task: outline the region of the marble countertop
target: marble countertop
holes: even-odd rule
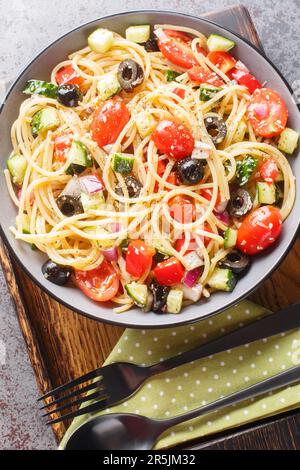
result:
[[[62,34],[74,27],[102,15],[140,8],[169,9],[198,14],[210,11],[212,2],[205,0],[149,0],[146,5],[142,0],[77,0],[40,0],[34,4],[29,0],[0,0],[1,29],[0,34],[0,89],[3,83],[13,81],[19,70],[43,48]],[[0,449],[56,449],[56,444],[51,430],[45,426],[39,415],[36,400],[38,393],[33,372],[29,362],[24,341],[21,334],[15,313],[3,275],[0,269]],[[299,78],[300,60],[298,52],[300,21],[300,0],[247,0],[240,2],[233,0],[214,0],[213,5],[215,10],[237,3],[241,3],[248,7],[264,46],[266,53],[284,75],[291,85]]]

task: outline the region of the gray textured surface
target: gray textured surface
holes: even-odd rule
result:
[[[267,53],[291,84],[300,77],[299,72],[300,59],[298,54],[300,21],[300,0],[250,0],[239,2],[232,0],[217,0],[213,2],[205,0],[151,0],[147,3],[142,0],[73,0],[40,0],[34,3],[30,0],[0,0],[0,16],[1,20],[0,41],[0,79],[13,80],[19,70],[42,48],[71,28],[102,15],[140,8],[169,9],[199,14],[236,3],[242,3],[249,8]],[[55,444],[51,431],[45,427],[38,415],[36,403],[37,391],[33,373],[28,360],[24,342],[20,333],[13,306],[1,271],[0,272],[0,449],[55,449]]]

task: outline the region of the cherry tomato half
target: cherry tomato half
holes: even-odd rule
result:
[[[83,292],[87,296],[93,300],[101,302],[109,301],[118,293],[119,285],[119,276],[115,269],[108,261],[104,260],[99,267],[89,271],[85,271],[75,270],[75,283]]]
[[[210,84],[217,87],[224,85],[224,81],[218,77],[218,76],[215,72],[208,70],[205,69],[199,65],[193,67],[188,71],[188,75],[190,79],[200,84],[205,83]]]
[[[80,86],[84,81],[84,78],[79,75],[72,65],[71,65],[64,67],[57,72],[55,77],[56,81],[59,85],[71,84]]]
[[[113,98],[101,103],[99,107],[95,111],[91,127],[92,137],[100,147],[114,143],[123,129],[130,119],[130,113],[126,106],[124,101],[119,98]]]
[[[248,255],[252,255],[256,254],[270,246],[279,237],[282,226],[282,218],[279,209],[273,206],[262,206],[251,213],[245,218],[238,230],[237,243],[239,250]]]
[[[184,268],[180,262],[174,257],[170,257],[170,258],[162,262],[158,263],[154,270],[154,274],[159,284],[167,286],[172,286],[180,283],[183,277],[185,272]]]
[[[278,167],[276,162],[273,158],[269,158],[261,165],[260,170],[260,174],[263,179],[267,182],[269,183],[273,183],[276,179],[279,173]]]
[[[213,51],[208,53],[207,58],[220,70],[224,73],[226,73],[234,67],[236,63],[236,61],[233,56],[231,56],[228,52],[220,51]]]
[[[185,223],[190,223],[196,220],[196,210],[194,204],[188,196],[179,195],[175,196],[169,200],[170,213],[171,217],[180,223],[184,224]]]
[[[66,160],[68,151],[70,150],[74,137],[74,136],[71,132],[69,133],[64,133],[56,136],[54,140],[54,159],[56,160],[64,163]]]
[[[280,134],[286,126],[288,115],[288,111],[285,103],[279,94],[271,89],[267,88],[263,88],[259,89],[256,89],[251,98],[247,108],[247,116],[256,134],[263,137],[270,138]]]
[[[161,52],[168,60],[174,64],[188,69],[197,64],[197,61],[192,51],[191,46],[191,37],[185,33],[171,30],[164,30],[162,37],[158,38],[158,46]]]
[[[233,68],[228,74],[229,78],[236,80],[236,82],[240,85],[247,87],[251,95],[252,94],[253,94],[256,89],[262,88],[262,86],[260,82],[255,78],[255,76],[246,71],[241,69]]]
[[[157,148],[161,153],[166,154],[172,158],[179,160],[184,158],[190,155],[194,148],[195,143],[194,138],[189,130],[183,125],[171,120],[161,120],[152,135],[152,139],[154,143]]]
[[[154,249],[141,240],[135,240],[129,243],[126,255],[126,271],[135,278],[140,278],[145,272],[151,268],[152,263],[152,259],[155,253]]]

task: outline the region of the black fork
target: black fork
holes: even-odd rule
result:
[[[118,362],[99,368],[84,375],[47,393],[38,399],[55,398],[41,408],[56,407],[42,416],[50,416],[61,412],[75,405],[84,405],[75,411],[71,411],[47,422],[47,424],[53,424],[63,420],[73,418],[87,413],[98,412],[123,401],[135,393],[147,379],[156,374],[164,372],[189,362],[267,337],[300,327],[300,302],[278,312],[236,330],[222,337],[151,366],[145,367],[123,362]],[[71,388],[82,385],[82,387],[72,391]],[[59,395],[65,392],[70,392],[66,395]],[[85,384],[92,379],[92,383]]]

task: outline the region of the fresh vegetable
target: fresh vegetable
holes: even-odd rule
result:
[[[262,88],[260,89],[256,89],[249,102],[247,109],[247,116],[256,134],[263,137],[270,138],[279,135],[284,129],[286,125],[288,116],[288,111],[285,103],[279,94],[273,90],[268,88]]]
[[[95,210],[103,208],[103,204],[105,203],[105,199],[102,191],[94,194],[87,194],[86,192],[82,192],[81,195],[81,202],[84,212],[88,212],[90,210]]]
[[[60,162],[65,162],[67,157],[67,153],[68,153],[71,147],[72,143],[74,139],[74,135],[70,132],[66,132],[68,133],[63,133],[55,136],[54,141],[54,159]]]
[[[279,151],[280,150],[288,154],[293,154],[298,144],[299,138],[299,133],[294,130],[290,128],[285,128],[282,132],[279,139],[278,144]]]
[[[217,267],[214,270],[208,281],[208,285],[212,288],[218,290],[229,292],[233,291],[235,287],[237,282],[235,277],[231,269],[225,269]]]
[[[215,116],[209,116],[204,119],[204,123],[208,133],[209,133],[212,140],[215,145],[217,145],[221,143],[225,138],[227,134],[227,128],[226,124],[222,118]]]
[[[126,270],[129,274],[135,278],[139,278],[145,274],[151,267],[152,263],[152,259],[155,254],[155,250],[144,242],[140,240],[135,240],[130,242],[127,249],[126,260]]]
[[[160,253],[164,255],[171,256],[172,256],[172,253],[166,249],[164,244],[158,239],[154,239],[153,241],[153,245],[156,250]]]
[[[91,50],[97,53],[105,53],[109,51],[113,45],[114,41],[114,36],[112,31],[103,28],[99,28],[89,35],[88,40],[88,44]]]
[[[58,87],[57,94],[57,100],[62,104],[67,107],[76,107],[82,99],[82,94],[78,86],[77,85],[69,84],[64,84],[66,85],[61,85]]]
[[[231,269],[234,274],[240,274],[247,269],[250,265],[250,261],[248,257],[239,251],[237,250],[233,250],[229,253],[228,253],[226,257],[222,259],[219,263],[219,267],[227,269]]]
[[[133,282],[124,286],[128,294],[134,301],[139,307],[145,307],[147,303],[148,293],[148,289],[146,284],[139,284],[135,282]]]
[[[12,182],[18,186],[21,187],[23,183],[24,178],[27,167],[27,160],[23,155],[12,153],[8,160],[7,161],[7,167],[9,171],[12,178]]]
[[[196,218],[196,210],[194,204],[189,196],[181,195],[177,195],[169,200],[170,214],[177,222],[185,224],[193,222]]]
[[[262,178],[268,183],[274,183],[277,179],[279,174],[279,170],[276,162],[273,158],[269,157],[264,161],[260,167],[259,172]]]
[[[237,181],[239,185],[240,186],[244,186],[249,180],[252,175],[258,164],[258,159],[249,155],[242,160],[237,160],[236,165],[237,165],[236,176]]]
[[[167,82],[170,82],[175,80],[180,74],[180,73],[170,69],[169,69],[167,70],[166,70],[165,74]]]
[[[228,51],[234,47],[235,46],[235,42],[229,39],[217,34],[211,34],[208,38],[207,42],[207,46],[210,52],[211,51]]]
[[[126,176],[125,179],[125,184],[130,198],[135,198],[139,197],[142,187],[143,187],[141,183],[135,177],[131,176]],[[121,196],[124,196],[122,188],[118,184],[115,189],[115,192]]]
[[[40,132],[56,129],[60,124],[60,120],[58,112],[55,108],[51,107],[46,107],[35,113],[31,121],[32,133],[35,138]]]
[[[204,172],[203,163],[199,160],[194,159],[189,157],[185,158],[176,163],[176,174],[178,178],[183,184],[188,185],[194,185],[200,182],[204,176]]]
[[[210,70],[205,69],[201,66],[200,65],[196,65],[189,69],[188,71],[188,75],[191,80],[197,82],[198,84],[202,84],[211,85],[216,87],[220,87],[224,85],[224,81],[221,79],[219,77],[216,73]]]
[[[248,191],[245,190],[241,188],[238,188],[231,196],[231,197],[229,205],[229,212],[232,217],[238,217],[236,218],[242,217],[246,214],[252,209],[253,205],[252,199]]]
[[[189,130],[183,125],[171,120],[161,120],[156,128],[156,129],[152,135],[152,139],[159,152],[165,153],[170,157],[179,160],[186,157],[191,154],[194,148],[195,143],[194,138]]]
[[[111,248],[107,248],[103,250],[102,249],[102,253],[106,260],[110,262],[116,262],[118,259],[118,251],[117,247],[109,247]]]
[[[188,285],[184,284],[183,285],[183,298],[189,300],[190,300],[195,303],[199,301],[201,297],[203,291],[203,287],[201,284],[197,283],[196,284],[190,287]]]
[[[222,90],[222,87],[218,87],[211,85],[202,83],[200,86],[200,100],[203,101],[208,101],[214,97],[218,92]]]
[[[121,88],[116,72],[111,72],[106,74],[105,74],[98,79],[97,83],[97,87],[98,95],[101,101],[105,101],[120,92]]]
[[[220,213],[215,210],[215,214],[218,220],[220,220],[223,224],[228,225],[230,224],[230,220],[229,213],[227,211],[221,212]]]
[[[83,191],[88,194],[91,195],[104,192],[105,187],[104,182],[97,172],[94,174],[86,175],[79,178],[79,183],[82,190]]]
[[[235,66],[236,62],[236,61],[228,52],[218,51],[209,52],[209,53],[207,57],[210,61],[212,63],[221,71],[226,74],[229,71]]]
[[[119,64],[117,76],[119,84],[125,91],[130,92],[144,81],[144,73],[143,69],[139,63],[131,59],[126,59]]]
[[[42,272],[45,278],[49,281],[57,285],[62,286],[66,284],[70,277],[72,272],[70,268],[59,265],[51,260],[49,258],[42,266]]]
[[[154,130],[156,126],[156,121],[151,113],[147,111],[143,111],[139,113],[138,113],[136,117],[136,125],[139,133],[142,138],[144,138],[151,134]]]
[[[191,46],[191,37],[184,33],[176,31],[170,30],[156,30],[155,33],[158,38],[158,46],[163,55],[172,63],[174,64],[188,69],[197,64],[197,62],[192,51]]]
[[[258,89],[262,88],[262,84],[256,79],[256,77],[249,73],[249,72],[242,69],[239,69],[235,67],[235,68],[231,69],[230,72],[230,78],[234,80],[240,85],[247,87],[250,93],[253,94],[256,89]]]
[[[64,67],[57,72],[55,77],[56,81],[59,85],[71,84],[76,85],[80,87],[84,81],[84,78],[78,74],[78,72],[74,69],[72,65],[71,65]]]
[[[88,297],[95,301],[103,302],[111,300],[118,293],[119,285],[119,275],[109,261],[104,260],[97,268],[87,271],[75,270],[75,275],[74,277],[75,283],[83,292]]]
[[[184,260],[184,265],[187,270],[190,271],[201,266],[203,266],[204,263],[203,258],[200,257],[196,251],[190,251],[190,252],[186,254],[183,256]]]
[[[279,209],[273,206],[263,206],[256,209],[245,218],[238,230],[237,248],[245,254],[250,255],[256,254],[270,246],[270,245],[276,241],[280,234],[282,226],[282,218]]]
[[[185,275],[184,280],[185,285],[189,287],[193,287],[195,285],[201,274],[201,270],[200,267],[198,267],[191,270],[187,271]]]
[[[130,119],[130,114],[124,101],[118,98],[112,98],[101,104],[100,105],[95,112],[92,123],[91,128],[92,137],[101,148],[107,145],[114,143],[123,129]]]
[[[225,232],[224,235],[224,248],[227,249],[231,248],[235,246],[237,241],[237,230],[236,230],[232,228],[228,227]]]
[[[170,258],[160,263],[158,263],[154,270],[154,275],[157,280],[159,284],[166,286],[173,286],[180,283],[182,280],[185,272],[183,267],[181,263],[174,257],[170,257]]]
[[[134,163],[135,159],[134,155],[121,153],[114,153],[112,159],[112,167],[114,171],[122,174],[126,174],[131,173]]]
[[[146,43],[150,38],[150,25],[134,25],[136,26],[131,26],[127,28],[125,33],[126,35],[126,39],[129,41],[136,43]]]
[[[166,311],[166,308],[167,298],[170,291],[170,287],[161,285],[157,282],[153,282],[150,286],[150,289],[152,293],[153,297],[153,301],[152,308],[153,312],[157,313],[161,313]]]
[[[78,174],[84,171],[88,167],[92,166],[92,159],[86,146],[81,142],[77,140],[74,140],[69,151],[68,155],[68,159],[70,163],[69,167],[67,168],[66,173],[72,175],[77,173]]]
[[[276,188],[275,184],[271,183],[263,182],[258,182],[257,185],[258,195],[258,199],[259,203],[264,204],[274,204],[276,201]]]
[[[56,97],[56,93],[58,88],[55,84],[40,80],[29,80],[26,85],[25,90],[24,88],[23,93],[29,95],[36,94],[44,96],[55,99]]]
[[[180,313],[182,307],[183,295],[183,291],[178,289],[171,289],[167,297],[167,312],[170,313],[176,314]]]

